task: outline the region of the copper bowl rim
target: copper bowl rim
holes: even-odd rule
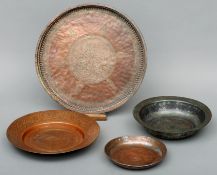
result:
[[[125,14],[121,12],[120,12],[114,8],[107,5],[103,5],[99,3],[93,4],[89,3],[91,4],[84,4],[68,8],[51,20],[42,32],[38,40],[35,53],[35,65],[36,73],[39,79],[39,80],[43,87],[50,97],[61,105],[70,110],[79,111],[77,112],[94,113],[99,113],[108,112],[113,110],[125,104],[138,90],[144,78],[147,67],[147,46],[142,34],[138,27],[135,24],[132,19],[131,19]],[[46,82],[46,81],[42,74],[40,64],[40,58],[41,52],[40,51],[47,33],[57,21],[63,17],[67,14],[74,11],[74,10],[79,9],[85,8],[88,7],[99,8],[107,10],[119,16],[125,20],[134,30],[136,34],[140,41],[142,57],[142,60],[144,64],[140,69],[139,76],[140,78],[134,82],[134,86],[133,90],[120,101],[112,104],[110,106],[102,107],[101,107],[97,109],[81,111],[77,109],[78,107],[71,105],[64,101],[64,99],[60,98],[58,94],[53,91]]]
[[[211,111],[205,104],[201,102],[190,98],[175,96],[160,96],[156,97],[152,97],[142,101],[135,106],[133,111],[133,115],[136,121],[137,121],[144,127],[150,130],[152,130],[157,132],[161,132],[163,131],[154,129],[144,122],[141,118],[140,113],[142,109],[149,105],[160,102],[167,101],[178,101],[182,102],[187,103],[190,105],[191,105],[195,106],[203,111],[205,115],[205,119],[201,124],[194,128],[188,129],[184,131],[181,132],[183,134],[190,132],[195,132],[201,129],[207,125],[210,121],[212,117],[212,115]],[[180,132],[175,132],[169,131],[171,132],[164,132],[162,133],[169,134],[179,134]]]
[[[133,169],[143,169],[150,168],[161,163],[164,160],[167,153],[167,148],[165,144],[161,141],[157,139],[147,136],[138,136],[126,135],[128,136],[123,136],[115,138],[109,141],[105,146],[104,151],[108,158],[114,163],[119,166],[124,167],[122,168]],[[116,143],[113,143],[118,140],[125,140],[126,142],[124,143],[127,143],[128,142],[124,139],[129,138],[133,139],[138,138],[143,138],[151,140],[157,143],[161,146],[161,148],[159,147],[160,150],[162,155],[161,155],[159,160],[155,162],[149,164],[139,165],[133,165],[125,164],[115,160],[110,156],[109,151],[110,151],[109,146]],[[131,144],[128,145],[132,145],[132,142]]]

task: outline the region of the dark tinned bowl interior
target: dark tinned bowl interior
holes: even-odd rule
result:
[[[198,101],[191,99],[183,97],[171,96],[162,96],[158,97],[155,97],[147,99],[143,101],[136,105],[133,112],[135,119],[143,126],[144,126],[149,133],[158,137],[166,139],[179,139],[187,137],[192,135],[208,124],[211,119],[212,115],[210,109],[204,104]]]
[[[157,131],[173,133],[178,133],[191,130],[198,127],[199,126],[204,122],[205,118],[205,112],[198,107],[194,105],[185,102],[179,101],[161,101],[159,102],[153,103],[146,106],[140,111],[140,117],[145,123],[150,128]]]

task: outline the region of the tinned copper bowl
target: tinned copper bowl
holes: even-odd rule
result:
[[[158,137],[166,139],[179,139],[188,137],[196,133],[201,129],[207,125],[211,119],[212,114],[209,108],[204,104],[198,101],[191,99],[182,97],[170,96],[162,96],[160,97],[156,97],[145,100],[139,103],[134,109],[133,113],[136,120],[151,134]]]

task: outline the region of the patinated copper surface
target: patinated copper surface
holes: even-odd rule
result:
[[[22,117],[14,121],[8,128],[7,132],[7,136],[10,142],[18,148],[30,152],[44,154],[55,154],[68,152],[83,148],[89,145],[98,137],[99,133],[99,127],[95,120],[85,115],[78,113],[70,111],[53,110],[51,111],[35,112]]]
[[[68,109],[86,113],[100,113],[110,111],[124,104],[135,92],[138,88],[143,78],[146,67],[146,52],[143,41],[136,27],[124,16],[118,12],[110,8],[96,5],[88,5],[86,6],[80,6],[66,11],[53,20],[45,30],[40,38],[36,53],[36,66],[39,77],[44,87],[53,98]]]
[[[143,101],[136,105],[133,112],[135,119],[151,134],[161,138],[168,139],[182,139],[191,136],[195,134],[209,123],[212,117],[212,114],[209,108],[204,104],[198,101],[191,99],[183,97],[171,96],[161,96],[159,97],[154,97]]]
[[[132,169],[140,169],[149,168],[161,162],[165,156],[167,150],[165,145],[161,142],[149,137],[141,136],[123,136],[125,137],[121,137],[111,140],[105,147],[105,152],[112,161],[116,164],[122,167]]]

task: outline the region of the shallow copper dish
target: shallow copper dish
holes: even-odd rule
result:
[[[101,113],[110,111],[122,105],[135,93],[143,79],[146,68],[146,52],[143,40],[138,31],[131,21],[117,11],[107,7],[96,5],[84,5],[68,10],[62,13],[49,24],[41,36],[36,51],[36,65],[37,73],[42,84],[45,89],[52,98],[68,109],[85,113]]]
[[[133,113],[135,118],[140,124],[146,128],[148,132],[158,137],[169,139],[179,139],[187,137],[192,135],[208,124],[211,119],[212,114],[208,107],[202,103],[198,101],[191,99],[182,97],[168,96],[164,96],[160,97],[156,97],[145,100],[139,103],[135,108]]]
[[[68,152],[83,148],[89,145],[98,137],[99,131],[99,127],[95,120],[82,114],[69,111],[52,110],[50,111],[36,112],[24,116],[16,120],[8,127],[7,132],[7,136],[10,142],[16,147],[29,152],[44,154],[55,154]]]
[[[105,152],[110,159],[116,164],[124,168],[133,169],[143,169],[152,167],[160,163],[164,158],[166,154],[167,150],[165,145],[161,142],[152,138],[144,136],[124,136],[112,140],[107,143],[105,147]]]

